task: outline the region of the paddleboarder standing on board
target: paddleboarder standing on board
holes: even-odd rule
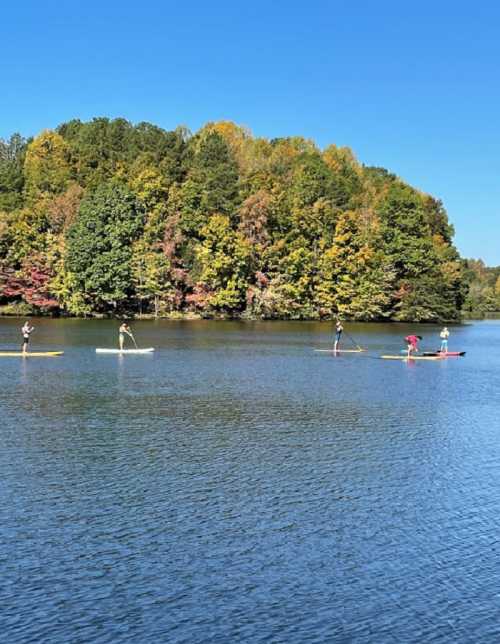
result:
[[[450,333],[447,327],[444,327],[440,333],[441,343],[440,352],[443,353],[447,353],[448,349],[448,340]]]
[[[120,351],[123,351],[124,346],[125,334],[129,335],[132,339],[134,337],[133,336],[129,326],[126,322],[123,322],[119,328],[119,345]]]
[[[34,331],[34,327],[30,326],[30,325],[29,321],[26,321],[21,331],[23,336],[22,353],[26,353],[27,351],[30,338],[30,334]]]
[[[422,337],[417,335],[410,335],[404,338],[407,343],[407,357],[410,358],[412,353],[414,352],[418,352],[418,344],[419,340],[422,340]]]
[[[337,351],[339,346],[340,339],[343,331],[343,327],[341,321],[337,318],[336,325],[335,334],[334,351]]]

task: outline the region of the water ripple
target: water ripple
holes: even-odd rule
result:
[[[500,335],[498,324],[457,327],[453,333],[469,350],[466,360],[405,365],[353,356],[321,358],[309,349],[330,341],[324,325],[155,324],[139,326],[141,339],[160,348],[156,355],[134,360],[100,359],[90,350],[97,340],[98,322],[69,322],[72,334],[80,328],[80,346],[68,347],[63,361],[2,363],[1,386],[0,515],[0,628],[6,642],[109,642],[263,642],[356,642],[492,642],[498,640],[500,547],[499,361],[487,350]],[[364,326],[355,335],[384,351],[404,333],[400,326]],[[43,339],[56,346],[66,322],[45,322]],[[10,322],[1,321],[0,330],[8,343]]]

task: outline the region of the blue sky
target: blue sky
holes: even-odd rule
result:
[[[463,256],[481,257],[489,264],[500,265],[499,223],[500,197],[500,38],[500,4],[489,0],[474,3],[444,0],[413,3],[390,0],[312,1],[192,2],[109,0],[96,1],[26,0],[22,3],[7,3],[2,9],[1,50],[0,138],[17,131],[28,136],[72,118],[89,119],[95,116],[123,116],[134,122],[146,120],[169,129],[183,123],[194,131],[208,120],[228,119],[249,127],[255,135],[269,137],[299,135],[314,139],[321,148],[331,143],[350,146],[363,164],[384,166],[413,185],[442,199],[456,230],[456,243]]]

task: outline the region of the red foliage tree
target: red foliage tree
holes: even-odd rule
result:
[[[49,283],[53,276],[52,271],[45,267],[38,257],[25,260],[22,269],[18,271],[5,267],[0,267],[0,297],[9,300],[14,300],[19,299],[42,310],[53,311],[59,308],[59,302],[50,292]]]

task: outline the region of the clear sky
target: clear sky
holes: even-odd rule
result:
[[[500,1],[424,0],[418,2],[362,0],[270,0],[177,2],[154,0],[26,0],[2,5],[0,41],[0,138],[17,131],[26,136],[73,118],[87,120],[95,116],[124,117],[134,122],[149,121],[168,129],[183,123],[194,131],[209,120],[229,119],[249,127],[255,135],[269,137],[299,135],[314,139],[321,148],[331,143],[350,146],[363,164],[385,166],[411,184],[443,200],[456,231],[456,243],[463,256],[481,257],[491,265],[500,265]]]

